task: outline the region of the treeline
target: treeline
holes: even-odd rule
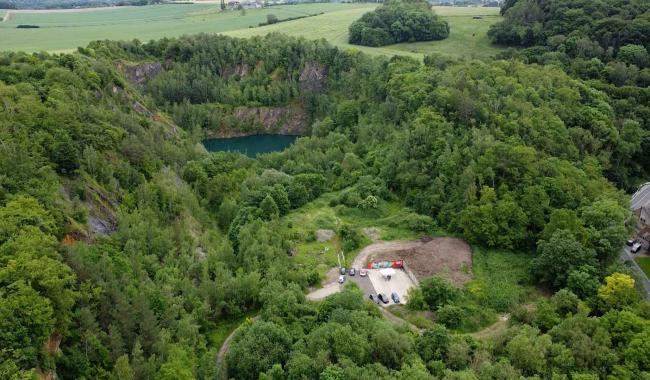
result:
[[[447,38],[449,34],[449,26],[447,22],[439,19],[431,9],[430,5],[423,1],[406,1],[397,0],[386,2],[374,11],[366,13],[358,20],[352,23],[349,28],[349,43],[368,46],[382,46],[402,42],[409,42],[439,40]]]

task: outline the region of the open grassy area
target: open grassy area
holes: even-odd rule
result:
[[[487,250],[473,247],[473,267],[474,279],[467,285],[467,289],[480,304],[500,312],[508,312],[512,306],[528,301],[535,293],[534,287],[530,285],[528,270],[531,257],[521,253],[514,253],[506,251]]]
[[[455,57],[483,57],[495,54],[500,48],[491,45],[486,34],[490,24],[499,21],[498,8],[460,7],[434,7],[435,11],[450,23],[450,37],[442,41],[406,43],[377,48],[359,46],[347,44],[349,25],[363,14],[374,9],[377,4],[357,4],[323,3],[278,6],[262,9],[249,9],[244,12],[234,11],[221,12],[218,4],[211,4],[161,5],[100,9],[88,11],[44,12],[14,12],[8,21],[0,23],[0,50],[45,51],[71,51],[92,41],[106,39],[121,40],[138,39],[145,41],[152,39],[204,32],[211,33],[222,33],[238,37],[247,37],[275,32],[312,39],[324,38],[341,48],[352,48],[374,55],[407,55],[420,58],[425,54],[438,53]],[[272,13],[280,19],[317,14],[325,14],[257,28],[259,22],[265,22],[267,15]],[[19,24],[39,25],[39,29],[16,29]],[[481,20],[472,18],[481,15]]]
[[[646,275],[646,276],[650,277],[650,257],[644,257],[640,256],[635,258],[635,260],[637,263],[641,268]]]
[[[440,41],[405,43],[376,48],[353,45],[348,44],[348,26],[363,14],[375,8],[374,4],[367,4],[356,8],[343,9],[331,12],[311,18],[292,21],[258,28],[231,31],[224,34],[240,37],[249,37],[255,35],[262,35],[272,32],[281,32],[289,35],[300,36],[310,39],[324,38],[335,45],[345,48],[353,48],[374,55],[408,55],[420,58],[425,54],[437,53],[454,57],[484,57],[493,55],[501,49],[491,44],[486,34],[490,25],[500,20],[499,8],[473,7],[434,7],[435,12],[450,23],[450,35],[447,39]],[[482,19],[473,19],[479,15]]]
[[[451,304],[462,308],[464,312],[460,323],[451,329],[459,333],[468,333],[478,339],[490,339],[502,333],[507,328],[507,318],[502,317],[514,306],[529,303],[540,295],[530,283],[528,276],[528,269],[530,257],[522,253],[516,253],[504,251],[484,250],[473,246],[473,267],[474,279],[464,287],[465,291]],[[420,328],[429,328],[437,319],[437,312],[411,310],[401,305],[394,305],[389,308],[392,313],[399,317]]]
[[[319,229],[327,229],[337,231],[343,224],[349,224],[360,233],[363,228],[375,227],[379,229],[379,238],[384,240],[407,239],[416,239],[424,234],[397,226],[394,219],[408,212],[403,205],[397,202],[381,202],[377,210],[361,210],[340,206],[331,207],[330,202],[336,195],[336,193],[329,193],[283,217],[281,221],[282,226],[293,242],[295,251],[294,260],[307,270],[316,269],[323,277],[329,269],[337,266],[337,252],[342,251],[342,244],[337,235],[331,241],[321,242],[316,241],[315,232]],[[366,245],[370,244],[371,240],[364,236],[360,247],[346,254],[346,265],[350,264],[358,252]]]
[[[267,13],[275,14],[280,20],[288,18],[335,11],[352,11],[365,5],[327,3],[307,4],[279,6],[263,9],[249,9],[244,13],[237,11],[221,12],[218,4],[159,5],[135,7],[123,7],[77,12],[14,12],[9,21],[0,23],[0,50],[45,51],[69,51],[87,45],[90,41],[108,39],[117,40],[137,38],[144,41],[154,39],[206,32],[217,33],[240,29],[247,29],[266,21]],[[39,25],[39,29],[16,29],[19,24]]]

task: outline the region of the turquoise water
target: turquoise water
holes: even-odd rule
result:
[[[216,138],[203,140],[203,144],[207,150],[211,152],[224,151],[233,151],[242,153],[250,157],[254,157],[261,153],[266,153],[284,150],[294,142],[298,136],[280,135],[255,135],[250,136],[227,138]]]

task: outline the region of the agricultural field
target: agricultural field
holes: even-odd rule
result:
[[[204,32],[225,34],[237,37],[248,37],[276,32],[313,39],[324,38],[341,48],[353,48],[374,55],[407,55],[419,58],[426,54],[438,53],[454,57],[486,57],[498,52],[499,48],[491,45],[486,34],[489,26],[499,20],[498,8],[434,7],[435,12],[449,22],[451,29],[450,37],[441,41],[406,43],[376,48],[351,45],[347,43],[349,25],[363,14],[374,9],[376,4],[346,4],[328,3],[276,6],[271,8],[221,12],[217,3],[206,2],[202,4],[182,5],[178,4],[81,10],[11,11],[9,19],[0,23],[0,50],[44,51],[57,52],[73,50],[94,40],[113,39],[139,39],[145,41],[152,39]],[[315,16],[262,27],[257,27],[271,13],[282,19],[311,15]],[[39,25],[39,29],[16,29],[20,24]]]
[[[294,36],[302,36],[309,39],[324,38],[335,45],[345,48],[353,48],[374,55],[408,55],[420,58],[426,54],[437,53],[454,57],[487,57],[499,52],[501,48],[491,44],[487,36],[488,27],[502,18],[499,14],[499,8],[473,7],[433,7],[435,12],[450,23],[450,35],[446,40],[398,44],[381,47],[371,47],[352,45],[348,43],[348,26],[365,13],[374,9],[376,5],[364,5],[357,8],[342,9],[307,19],[303,19],[251,29],[243,29],[226,32],[225,34],[238,37],[249,37],[255,35],[262,35],[272,32],[280,32]],[[482,17],[474,20],[474,16]]]
[[[221,12],[218,4],[153,5],[137,7],[99,8],[90,10],[40,11],[11,11],[11,17],[5,22],[0,23],[0,50],[45,51],[56,52],[73,50],[80,46],[86,46],[90,41],[109,39],[115,40],[136,38],[144,41],[166,37],[172,37],[203,32],[217,33],[252,27],[266,21],[267,14],[271,13],[281,19],[338,11],[352,11],[360,7],[368,9],[367,5],[320,3],[280,6],[264,9],[251,9],[244,12],[236,11]],[[39,29],[16,29],[20,24],[39,25]]]

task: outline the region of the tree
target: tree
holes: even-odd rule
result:
[[[648,66],[649,61],[649,57],[648,52],[644,46],[633,44],[628,44],[620,48],[617,57],[622,61],[628,64],[633,64],[641,68]]]
[[[135,379],[135,374],[129,363],[128,355],[125,354],[121,356],[116,360],[113,373],[116,380],[131,380]]]
[[[453,285],[447,281],[437,276],[433,276],[421,282],[420,287],[422,291],[426,304],[434,310],[436,310],[442,306],[446,305],[457,298],[458,293],[457,289],[453,287]]]
[[[32,197],[19,195],[7,203],[4,207],[0,208],[0,242],[4,242],[11,237],[27,226],[33,226],[39,229],[46,234],[52,234],[56,232],[56,226],[55,221],[51,214],[40,205],[37,200]]]
[[[522,371],[527,375],[531,375],[544,373],[546,366],[546,355],[551,346],[551,337],[547,335],[539,335],[539,330],[528,326],[523,326],[519,331],[506,345],[506,350],[511,361],[514,366]]]
[[[259,374],[268,370],[275,364],[283,365],[286,362],[290,348],[292,342],[288,332],[281,326],[270,322],[258,321],[243,330],[235,336],[233,343],[226,356],[226,360],[229,376],[239,379],[257,379]]]
[[[275,184],[271,190],[270,194],[275,202],[278,208],[280,215],[285,215],[290,209],[291,205],[288,194],[284,186],[280,184]]]
[[[598,291],[598,297],[603,302],[605,309],[619,309],[629,305],[638,300],[639,296],[634,286],[635,280],[628,275],[620,273],[615,273],[605,278],[605,283]]]
[[[11,284],[0,287],[0,346],[4,349],[0,350],[0,361],[11,359],[22,368],[35,368],[38,354],[54,329],[55,322],[53,309],[49,300],[41,296],[32,288],[23,281],[20,280]]]
[[[267,24],[274,24],[278,22],[279,20],[277,16],[273,14],[267,14],[266,18],[267,20]]]
[[[279,210],[277,205],[271,195],[267,195],[260,204],[260,208],[262,212],[262,216],[267,220],[271,220],[276,219],[279,215]]]
[[[437,360],[441,360],[446,357],[447,352],[449,345],[451,342],[451,338],[446,328],[442,325],[436,324],[432,328],[425,330],[423,334],[417,337],[415,344],[416,349],[421,358],[426,362]]]
[[[585,265],[595,265],[595,255],[593,251],[586,248],[576,240],[573,234],[568,230],[556,230],[549,240],[543,240],[538,243],[538,253],[532,263],[532,270],[535,275],[541,282],[549,285],[555,288],[561,288],[567,284],[568,276],[572,271]]]

